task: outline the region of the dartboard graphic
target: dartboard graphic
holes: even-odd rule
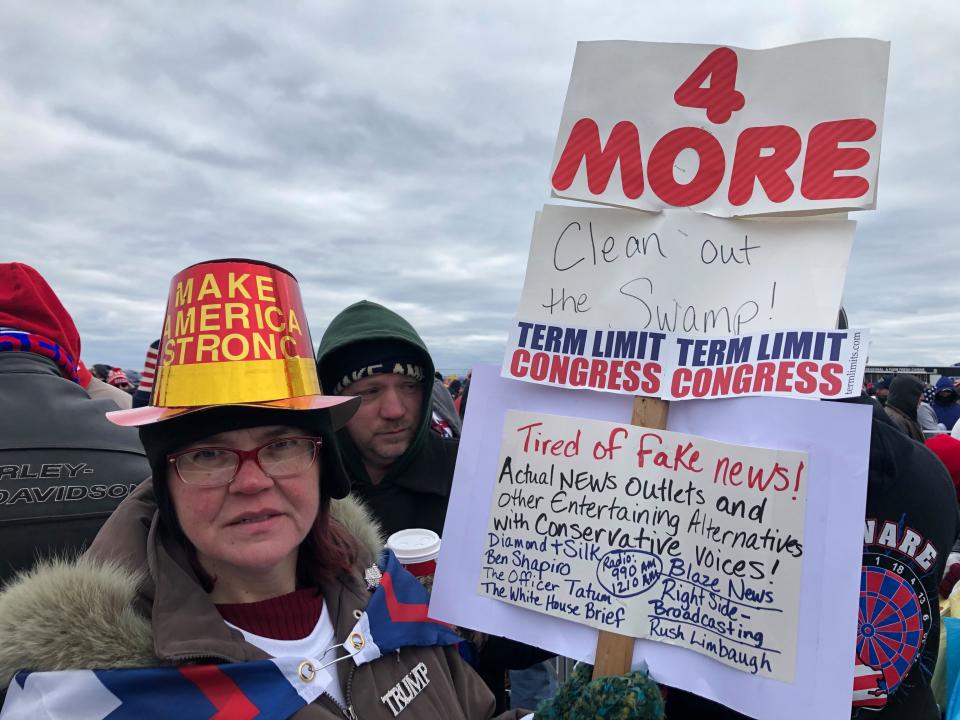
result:
[[[889,692],[894,691],[912,667],[921,651],[931,624],[929,601],[919,580],[907,565],[886,555],[870,556],[875,564],[862,566],[858,627],[857,652],[861,662],[882,672]]]

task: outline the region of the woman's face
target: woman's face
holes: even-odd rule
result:
[[[287,566],[295,572],[298,547],[311,529],[319,510],[320,494],[320,457],[300,475],[282,479],[274,479],[266,475],[252,458],[246,458],[241,464],[233,481],[224,486],[201,487],[184,484],[172,463],[168,470],[167,481],[176,514],[184,533],[196,549],[199,563],[210,575],[257,576]],[[219,433],[180,449],[215,447],[250,450],[285,437],[304,436],[303,430],[286,426],[265,426]]]

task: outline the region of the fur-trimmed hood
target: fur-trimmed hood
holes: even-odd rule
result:
[[[74,560],[58,559],[46,561],[11,581],[0,594],[0,687],[6,687],[16,672],[23,669],[63,670],[70,669],[150,666],[159,663],[154,653],[150,620],[134,609],[134,602],[143,576],[114,562],[106,562],[82,556]]]
[[[152,517],[152,489],[146,481],[118,508],[88,552],[78,558],[48,560],[14,579],[0,591],[0,688],[6,688],[14,673],[22,669],[55,670],[94,668],[140,667],[162,664],[167,661],[158,656],[150,615],[153,596],[151,573],[156,571],[156,560],[142,548],[155,538],[153,532],[147,533],[146,518]],[[364,564],[379,555],[384,543],[379,527],[359,500],[349,497],[331,502],[331,516],[347,528],[360,543]],[[116,541],[116,526],[122,523],[140,524],[141,537],[151,539],[139,547]]]

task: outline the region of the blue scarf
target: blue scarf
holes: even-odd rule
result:
[[[36,334],[6,328],[0,328],[0,352],[9,351],[30,352],[50,359],[57,365],[63,377],[79,384],[78,363],[62,346],[47,338]]]

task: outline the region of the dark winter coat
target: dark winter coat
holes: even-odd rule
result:
[[[40,557],[69,554],[83,549],[91,542],[110,513],[151,472],[135,429],[116,427],[105,418],[105,413],[118,408],[111,400],[92,400],[80,385],[64,378],[53,361],[30,352],[0,352],[0,582],[5,582],[17,571],[27,569]]]
[[[875,405],[871,434],[861,596],[861,616],[858,624],[857,661],[861,675],[871,673],[877,687],[873,699],[880,707],[859,709],[858,718],[874,720],[937,720],[940,716],[929,683],[938,656],[940,619],[937,588],[948,556],[960,529],[954,488],[944,465],[924,446],[907,438],[891,424],[886,414]],[[891,625],[889,612],[900,619]],[[865,396],[855,402],[872,403]]]

